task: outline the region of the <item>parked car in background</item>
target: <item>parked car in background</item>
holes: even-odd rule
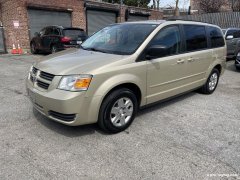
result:
[[[225,37],[227,44],[227,59],[231,59],[236,58],[237,55],[240,51],[240,28],[229,28],[226,30]]]
[[[70,27],[68,28],[60,26],[49,26],[44,28],[39,32],[40,33],[36,32],[30,43],[31,51],[32,54],[36,54],[41,51],[41,52],[52,53],[66,49],[66,48],[79,47],[80,44],[87,39],[87,35],[83,29]]]
[[[236,69],[239,70],[240,70],[240,51],[237,55],[235,62]]]
[[[43,114],[51,119],[64,124],[73,126],[94,123],[98,123],[101,128],[107,132],[116,133],[125,130],[132,122],[139,108],[193,90],[198,89],[205,94],[210,94],[214,92],[217,87],[220,75],[224,73],[226,62],[226,47],[222,31],[218,26],[197,22],[170,20],[172,21],[146,21],[123,23],[111,25],[101,30],[90,37],[82,44],[80,50],[71,50],[50,56],[43,61],[37,62],[31,67],[27,81],[27,90],[34,107]]]

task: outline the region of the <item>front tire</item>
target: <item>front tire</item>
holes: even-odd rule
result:
[[[203,94],[212,94],[215,90],[217,87],[220,75],[219,71],[217,71],[219,70],[214,68],[210,74],[207,81],[202,87],[200,90]]]
[[[136,97],[132,91],[128,89],[124,88],[122,88],[114,91],[107,96],[104,100],[101,106],[99,114],[98,124],[102,130],[108,133],[117,133],[123,131],[129,127],[134,119],[137,112],[138,106],[138,102]]]

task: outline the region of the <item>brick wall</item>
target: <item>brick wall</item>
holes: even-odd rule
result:
[[[0,26],[2,23],[2,8],[0,3]]]
[[[151,11],[151,16],[148,18],[151,20],[162,20],[163,18],[163,12],[162,11],[152,10]]]
[[[35,7],[44,9],[55,10],[63,10],[72,9],[72,26],[79,27],[86,29],[86,21],[84,5],[84,0],[43,0],[39,1],[33,0],[0,0],[1,5],[0,12],[0,22],[2,16],[2,21],[4,28],[7,48],[9,51],[12,47],[12,43],[16,45],[16,47],[19,42],[23,49],[29,50],[29,41],[30,43],[29,34],[29,28],[28,24],[29,24],[28,16],[27,7]],[[149,11],[151,15],[149,19],[162,19],[162,12],[146,9],[141,9],[144,11]],[[91,3],[95,3],[95,6],[100,6],[106,8],[113,8],[119,10],[119,5],[107,3],[102,3],[91,1]],[[124,22],[125,20],[125,11],[128,6],[122,6],[121,13],[120,12],[117,22]],[[13,21],[19,21],[19,28],[14,28]],[[130,7],[133,8],[135,7]]]

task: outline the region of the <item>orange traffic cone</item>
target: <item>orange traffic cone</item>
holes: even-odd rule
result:
[[[17,50],[18,54],[23,54],[23,50],[21,48],[19,42],[18,44],[18,49]]]
[[[13,44],[13,47],[11,53],[14,54],[18,54],[18,52],[15,46],[15,44]]]

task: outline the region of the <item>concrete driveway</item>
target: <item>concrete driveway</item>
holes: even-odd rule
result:
[[[91,125],[79,127],[68,127],[54,122],[44,117],[33,109],[31,104],[26,95],[24,80],[33,61],[38,60],[41,56],[15,56],[5,55],[0,57],[0,179],[125,179],[154,179],[158,180],[165,179],[189,179],[193,180],[212,179],[240,179],[240,72],[236,72],[232,61],[228,63],[227,70],[222,78],[216,91],[213,95],[204,95],[192,92],[178,98],[151,107],[141,111],[129,129],[125,132],[114,135],[106,135],[95,125]]]

